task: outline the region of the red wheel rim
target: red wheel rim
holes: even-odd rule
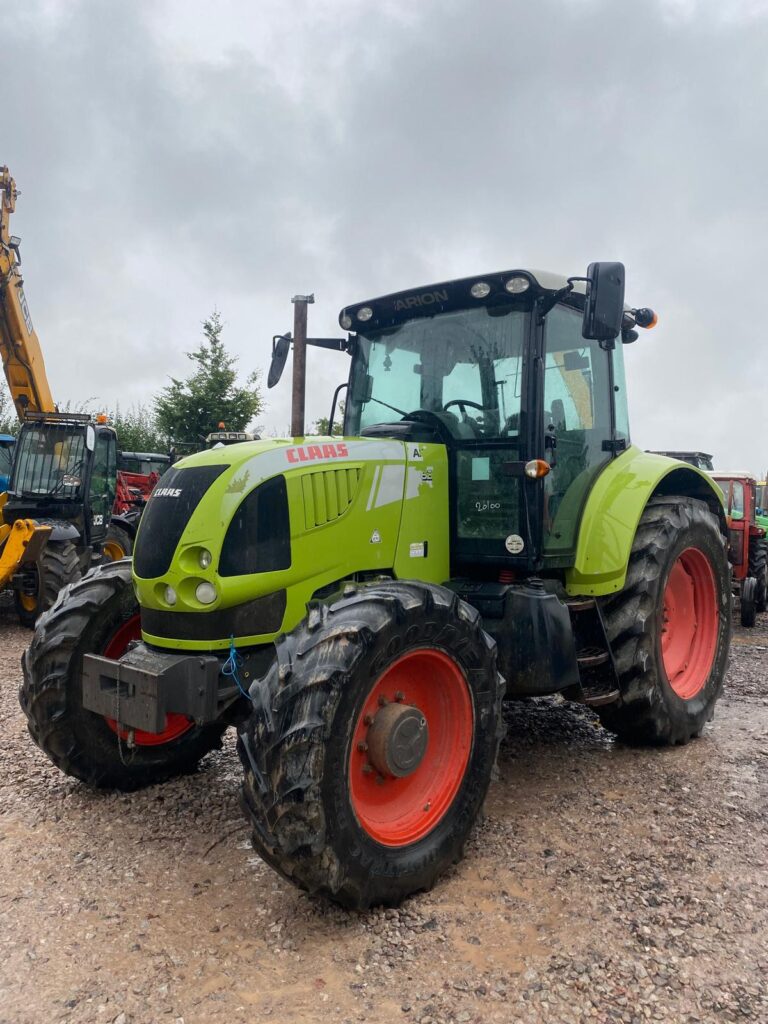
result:
[[[664,592],[661,649],[664,668],[671,687],[678,696],[687,700],[696,696],[703,688],[709,676],[716,653],[719,624],[717,591],[713,569],[705,554],[696,548],[688,548],[681,553],[673,565],[668,577]]]
[[[449,809],[462,783],[471,752],[474,730],[473,708],[467,683],[457,663],[442,651],[422,649],[403,655],[388,667],[369,692],[354,729],[349,764],[351,804],[359,824],[368,835],[383,846],[400,847],[415,843],[434,829]],[[427,724],[428,742],[421,761],[411,774],[399,778],[381,774],[370,765],[367,742],[370,727],[382,705],[392,701],[418,708]]]
[[[170,712],[166,717],[165,729],[160,733],[152,733],[140,730],[119,730],[120,738],[125,741],[131,740],[136,746],[157,746],[176,739],[191,729],[193,722],[185,715]],[[103,655],[113,659],[119,659],[126,651],[130,642],[141,639],[141,628],[140,615],[136,614],[121,624],[105,645]],[[118,726],[114,719],[104,718],[108,725],[117,734]]]

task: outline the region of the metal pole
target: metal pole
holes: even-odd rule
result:
[[[307,329],[307,305],[314,302],[314,294],[308,295],[296,295],[291,300],[294,305],[293,358],[293,379],[291,432],[294,437],[304,436],[305,432],[306,347]]]

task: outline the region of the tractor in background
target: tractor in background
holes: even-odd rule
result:
[[[705,471],[714,471],[713,458],[711,454],[695,451],[655,451],[651,453],[661,455],[687,463]]]
[[[243,771],[242,801],[255,847],[268,864],[301,888],[355,908],[395,903],[433,883],[461,854],[490,784],[502,731],[502,698],[558,694],[593,707],[605,725],[627,743],[669,746],[695,739],[715,713],[729,654],[731,602],[723,495],[709,476],[692,466],[641,451],[630,442],[622,347],[655,322],[653,311],[624,306],[624,267],[617,263],[594,263],[583,278],[518,268],[433,284],[351,304],[340,311],[341,339],[306,339],[306,295],[295,299],[293,423],[304,423],[305,344],[346,352],[350,358],[343,436],[257,440],[199,452],[175,463],[149,497],[132,559],[101,566],[66,590],[40,621],[24,660],[20,698],[33,739],[60,770],[93,786],[130,790],[191,771],[234,724]],[[290,344],[284,336],[275,347],[269,383],[277,384]]]
[[[728,554],[731,565],[733,590],[740,600],[740,619],[743,627],[752,627],[756,624],[756,614],[765,612],[768,607],[768,544],[765,525],[759,521],[757,514],[757,482],[754,476],[745,472],[728,473],[717,471],[711,475],[723,493],[728,527]]]

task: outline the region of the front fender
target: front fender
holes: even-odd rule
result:
[[[566,571],[566,588],[568,593],[601,596],[616,592],[623,588],[632,546],[640,518],[650,498],[655,495],[683,495],[704,500],[718,517],[722,533],[727,530],[721,492],[712,479],[699,469],[680,461],[642,451],[634,445],[603,469],[590,492],[581,519],[574,566]]]

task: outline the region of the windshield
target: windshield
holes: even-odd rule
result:
[[[79,493],[85,466],[85,436],[82,430],[73,431],[69,425],[47,424],[23,430],[18,442],[18,450],[11,490],[15,493],[33,496],[60,496],[64,498],[75,498]]]
[[[407,322],[397,328],[359,336],[350,397],[348,429],[352,434],[375,424],[391,422],[418,410],[430,412],[441,420],[453,437],[464,439],[514,437],[518,435],[522,388],[522,349],[527,313],[511,307],[496,309],[480,307]]]

